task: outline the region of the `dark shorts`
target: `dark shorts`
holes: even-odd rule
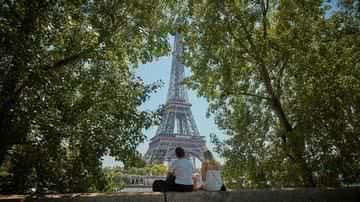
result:
[[[189,185],[175,184],[175,191],[178,192],[192,192],[193,190],[193,185]]]

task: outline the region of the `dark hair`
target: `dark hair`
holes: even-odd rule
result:
[[[175,153],[177,158],[181,158],[185,157],[185,152],[183,148],[182,147],[178,147],[175,149]]]

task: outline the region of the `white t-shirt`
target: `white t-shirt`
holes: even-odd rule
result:
[[[190,160],[189,160],[185,158],[179,158],[172,163],[169,169],[169,172],[175,173],[176,178],[175,181],[176,184],[189,185],[193,185],[192,175],[193,173],[193,166]]]

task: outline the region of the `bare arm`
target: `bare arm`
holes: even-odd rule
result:
[[[203,162],[202,165],[201,174],[202,172],[202,180],[205,181],[206,181],[206,173],[207,167],[205,162]]]

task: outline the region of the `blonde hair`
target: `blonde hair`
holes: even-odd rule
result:
[[[203,152],[204,161],[208,162],[210,164],[219,164],[218,160],[217,162],[213,155],[209,150],[207,150]]]

